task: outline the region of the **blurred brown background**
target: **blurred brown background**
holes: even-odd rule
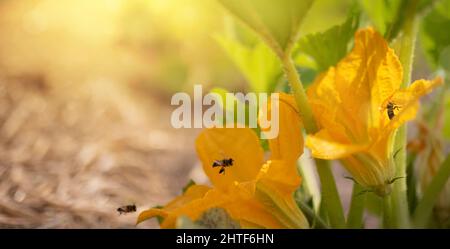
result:
[[[0,228],[134,228],[137,214],[144,209],[167,202],[179,194],[190,177],[204,182],[205,177],[199,169],[193,142],[199,130],[176,130],[170,126],[170,96],[177,91],[192,92],[192,84],[201,83],[206,91],[209,87],[224,86],[228,89],[242,90],[247,86],[243,77],[227,57],[212,36],[223,28],[223,10],[212,0],[0,0]],[[304,33],[323,30],[345,19],[345,12],[331,0],[320,0],[314,5],[304,26]],[[346,206],[352,183],[344,180],[342,171],[336,167],[339,184]],[[138,212],[121,216],[115,211],[120,205],[137,204]],[[137,226],[141,228],[157,228],[156,221],[149,221]]]
[[[184,27],[171,27],[174,23],[159,23],[159,18],[173,11],[173,6],[163,1],[144,1],[30,0],[24,1],[0,0],[0,227],[110,228],[134,227],[138,211],[159,204],[164,204],[178,194],[188,179],[196,160],[193,144],[196,130],[173,130],[170,125],[170,93],[181,89],[193,79],[208,78],[202,71],[211,58],[205,55],[190,56],[192,43],[183,41],[177,32],[199,21],[195,8],[186,1],[176,14]],[[116,209],[120,206],[134,203],[138,206],[137,213],[119,216]],[[202,32],[191,29],[192,39],[210,39]],[[138,227],[156,227],[155,221],[143,224]]]

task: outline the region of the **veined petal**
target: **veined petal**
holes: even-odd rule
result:
[[[266,164],[264,164],[258,177],[258,180],[262,180],[274,183],[280,191],[286,193],[286,195],[292,195],[295,190],[300,186],[301,182],[301,177],[299,176],[296,164],[296,161],[269,160]]]
[[[302,129],[302,124],[294,97],[284,93],[279,93],[279,132],[277,137],[268,141],[271,152],[271,159],[280,159],[290,161],[296,161],[303,152],[303,144],[304,142],[301,127]],[[260,111],[259,116],[259,120],[263,119],[266,120],[271,120],[271,111],[272,103],[269,101],[267,112]]]
[[[364,124],[368,127],[380,127],[380,116],[379,107],[387,97],[391,96],[400,86],[403,76],[403,71],[400,62],[393,49],[389,48],[387,43],[380,34],[370,27],[356,32],[355,37],[355,45],[351,53],[340,62],[337,67],[337,77],[336,82],[347,87],[340,92],[345,93],[344,106],[354,112],[356,116],[359,116],[359,122]]]
[[[259,143],[258,137],[250,128],[213,128],[203,130],[196,140],[196,145],[197,153],[202,163],[204,171],[214,186],[225,190],[236,182],[240,182],[249,181],[255,179],[263,163],[264,158],[263,151]],[[225,168],[224,173],[219,173],[221,166],[213,167],[213,163],[218,160],[222,160],[228,158],[233,159],[233,165]]]
[[[255,194],[259,202],[263,203],[270,213],[279,220],[284,227],[291,228],[308,228],[309,226],[308,222],[299,208],[295,202],[293,195],[289,188],[285,188],[285,186],[281,186],[281,182],[271,181],[272,180],[261,178],[256,184],[256,190]]]
[[[332,160],[330,159],[340,159],[348,156],[354,153],[366,150],[368,147],[368,145],[346,144],[335,142],[328,132],[327,130],[322,130],[314,135],[308,135],[306,139],[306,146],[311,149],[312,156],[316,158]]]
[[[402,79],[402,67],[393,50],[389,48],[387,42],[376,32],[371,28],[356,31],[355,38],[355,45],[351,52],[342,60],[338,64],[335,68],[331,68],[316,80],[308,93],[314,112],[324,118],[318,118],[321,128],[327,128],[334,139],[342,143],[347,138],[354,142],[364,143],[370,140],[369,128],[380,128],[380,106],[387,97],[391,96],[400,86]],[[346,136],[342,136],[342,131],[345,131]]]
[[[322,74],[317,77],[313,85],[309,87],[307,92],[309,101],[313,110],[314,115],[320,129],[325,129],[329,128],[329,133],[334,139],[344,143],[349,141],[348,137],[351,133],[351,130],[346,130],[347,126],[346,122],[347,116],[351,117],[348,112],[343,112],[339,109],[343,102],[341,96],[336,87],[335,80],[335,68],[331,67],[327,72]]]
[[[419,105],[419,98],[429,93],[436,87],[442,84],[442,78],[437,78],[431,81],[425,80],[418,80],[414,82],[407,88],[396,91],[393,95],[386,99],[383,104],[385,113],[383,119],[384,117],[383,123],[387,124],[385,131],[388,132],[393,130],[397,128],[406,122],[415,118]],[[387,107],[386,107],[389,102],[397,109],[393,110],[395,115],[390,121],[387,112]]]
[[[161,225],[162,228],[167,228],[174,227],[177,218],[182,215],[187,216],[193,220],[198,219],[202,213],[211,208],[216,207],[224,208],[228,213],[232,219],[239,221],[243,227],[249,224],[254,224],[257,226],[267,228],[281,228],[282,226],[275,218],[272,214],[266,211],[264,206],[250,195],[236,191],[223,192],[219,189],[212,189],[202,198],[193,201],[170,212],[164,220],[164,221]]]

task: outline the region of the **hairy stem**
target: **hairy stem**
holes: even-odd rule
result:
[[[411,80],[411,76],[417,31],[417,25],[418,25],[415,14],[416,14],[417,0],[412,0],[407,7],[406,12],[406,18],[403,27],[403,32],[399,56],[403,69],[403,81],[400,87],[404,88],[408,86]],[[394,183],[392,198],[392,214],[393,226],[399,228],[405,228],[409,227],[409,209],[407,199],[407,188],[406,177],[400,179]],[[407,130],[406,125],[404,125],[398,129],[394,146],[394,151],[400,150],[395,159],[396,171],[396,176],[401,177],[406,175],[406,156]]]
[[[328,161],[316,159],[316,164],[322,187],[322,200],[326,208],[329,220],[332,226],[336,228],[341,228],[345,227],[345,219],[343,209],[332,172]],[[286,76],[289,83],[301,116],[305,129],[308,134],[313,134],[317,132],[317,128],[315,120],[299,75],[296,69],[293,60],[289,54],[286,56],[280,57],[281,59]]]

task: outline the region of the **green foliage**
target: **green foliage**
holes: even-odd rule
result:
[[[437,0],[419,0],[415,1],[409,0],[361,0],[359,1],[361,9],[365,12],[376,28],[388,41],[392,41],[400,32],[403,26],[405,19],[407,6],[412,4],[416,4],[416,13],[419,14],[426,12],[436,1]]]
[[[336,65],[347,53],[348,49],[348,45],[352,38],[359,24],[359,13],[351,12],[347,19],[343,24],[334,26],[324,32],[307,35],[299,40],[297,51],[304,53],[310,56],[315,60],[318,72],[327,70],[331,66]]]
[[[391,26],[395,23],[400,22],[399,10],[400,10],[405,1],[403,0],[375,0],[377,1],[369,0],[361,0],[357,2],[359,2],[362,10],[366,13],[378,31],[382,34],[386,34]]]
[[[289,53],[293,45],[298,38],[299,29],[304,17],[311,6],[314,0],[304,0],[300,1],[296,0],[279,0],[276,5],[272,0],[217,0],[234,15],[246,24],[263,38],[264,41],[275,51],[277,55],[281,57],[287,53]]]
[[[450,0],[443,0],[438,2],[431,12],[423,19],[420,35],[422,45],[431,64],[436,69],[442,68],[450,74],[450,36],[447,31],[450,26]]]
[[[282,75],[282,71],[279,59],[277,57],[263,42],[259,41],[252,45],[247,45],[237,39],[230,36],[219,35],[221,36],[216,36],[218,42],[224,49],[243,75],[250,86],[252,92],[273,92],[277,83]]]
[[[222,97],[223,103],[219,103],[224,113],[223,116],[219,117],[221,123],[225,126],[226,122],[226,118],[227,112],[230,112],[230,110],[234,110],[234,117],[233,122],[237,120],[237,109],[235,103],[237,103],[241,101],[238,99],[233,95],[232,97],[232,101],[226,102],[227,97],[226,96],[228,92],[229,91],[223,88],[212,88],[211,93],[219,94],[218,95]],[[249,116],[249,109],[250,107],[248,103],[246,103],[245,108],[245,124],[249,124],[250,117]],[[265,151],[268,151],[269,149],[268,141],[264,139],[260,139],[260,144]],[[258,127],[254,128],[253,127],[254,132],[258,135],[259,138],[261,131],[258,124]],[[253,106],[250,108],[259,108],[258,106],[254,107]]]

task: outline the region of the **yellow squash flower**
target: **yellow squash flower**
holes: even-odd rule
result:
[[[399,89],[404,75],[399,59],[381,36],[371,28],[356,31],[355,38],[355,44],[353,50],[334,67],[329,68],[326,72],[319,76],[308,90],[307,94],[320,130],[315,134],[307,137],[306,144],[311,150],[314,157],[324,159],[340,159],[344,166],[352,175],[358,183],[371,189],[381,197],[390,193],[390,185],[396,177],[404,177],[395,175],[393,142],[396,129],[407,121],[415,117],[418,107],[418,101],[420,97],[428,93],[441,82],[440,79],[432,81],[420,80],[414,82],[407,89]]]
[[[196,141],[197,153],[202,163],[204,171],[212,183],[213,187],[194,185],[188,188],[186,192],[161,209],[153,208],[141,213],[138,218],[138,223],[150,218],[157,216],[163,217],[162,228],[174,228],[178,216],[186,216],[193,220],[197,220],[206,210],[217,207],[225,209],[232,219],[238,221],[241,227],[246,228],[308,228],[308,223],[301,211],[297,206],[293,196],[294,191],[299,187],[301,180],[296,169],[296,160],[303,152],[303,139],[301,131],[301,122],[296,109],[293,97],[286,94],[280,94],[279,111],[279,134],[277,138],[269,140],[269,144],[271,151],[271,159],[265,162],[264,157],[264,152],[254,131],[248,128],[215,128],[203,130]],[[224,158],[233,158],[233,165],[225,168],[224,172],[220,173],[220,167],[212,167],[213,163]]]

